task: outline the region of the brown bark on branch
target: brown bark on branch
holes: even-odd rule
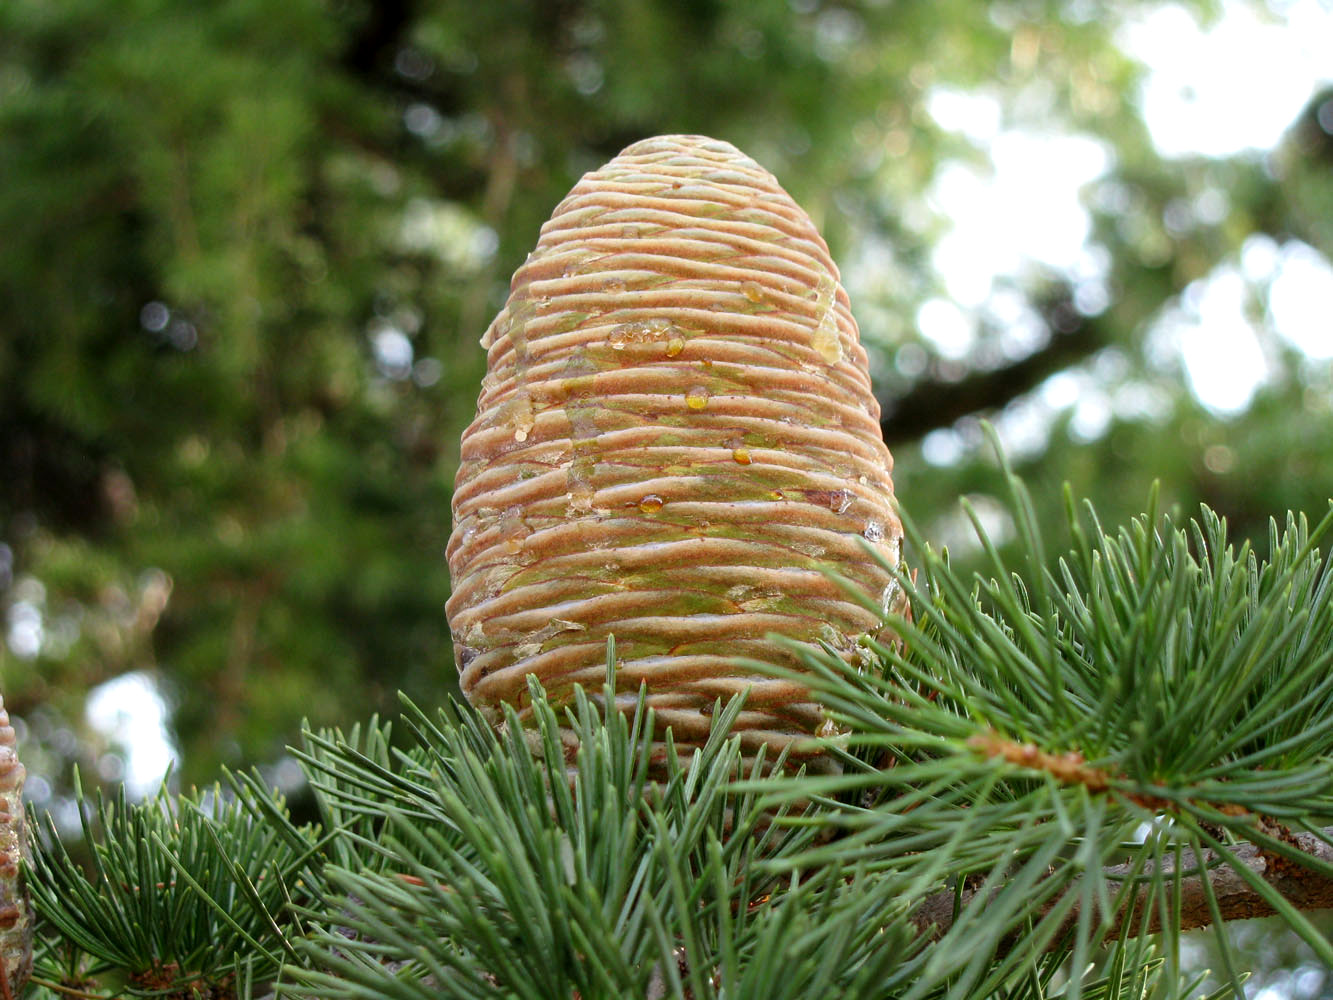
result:
[[[1052,333],[1049,343],[1031,354],[1003,367],[975,372],[958,381],[922,380],[903,395],[890,399],[880,398],[882,409],[881,429],[886,442],[891,448],[903,442],[917,440],[933,429],[950,426],[960,418],[976,413],[997,410],[1034,388],[1051,375],[1085,360],[1108,343],[1108,338],[1097,319],[1081,316],[1066,297],[1059,297],[1040,305]]]
[[[1300,911],[1333,908],[1333,880],[1285,859],[1277,859],[1252,844],[1242,844],[1230,849],[1237,859]],[[1273,915],[1276,911],[1238,872],[1225,863],[1208,869],[1207,877],[1224,921],[1243,920]],[[955,893],[946,890],[926,899],[911,917],[919,930],[933,941],[941,938],[952,927]],[[1196,874],[1182,879],[1181,930],[1197,929],[1213,923],[1202,877]],[[1133,905],[1122,905],[1111,926],[1104,928],[1104,939],[1116,938],[1126,920],[1134,921],[1128,936],[1137,936],[1142,908],[1149,903],[1146,886],[1133,895]],[[1333,847],[1312,834],[1295,834],[1293,844],[1324,864],[1333,864]],[[1118,865],[1106,869],[1106,877],[1113,883],[1132,877],[1131,865]],[[1078,920],[1079,909],[1077,903],[1062,923],[1056,940]],[[1161,931],[1160,913],[1154,905],[1146,928],[1150,934]],[[1198,867],[1193,852],[1185,849],[1180,856],[1185,871]],[[962,908],[979,903],[976,892],[967,889],[962,895]],[[1168,876],[1175,871],[1175,857],[1167,857],[1162,864],[1162,872]],[[1142,875],[1151,875],[1154,869],[1151,863],[1144,868]],[[1078,895],[1077,881],[1066,892]],[[1042,916],[1055,905],[1054,901],[1042,909]],[[1207,860],[1214,861],[1214,853],[1207,851]],[[1333,836],[1332,828],[1324,831],[1325,836]]]

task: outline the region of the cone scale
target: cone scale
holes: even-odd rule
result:
[[[9,723],[9,716],[0,697],[0,980],[0,998],[19,997],[31,973],[32,953],[32,925],[30,909],[22,883],[21,861],[26,850],[25,815],[21,799],[25,770],[17,758],[15,732]]]
[[[524,707],[527,674],[535,674],[557,704],[578,684],[599,691],[604,678],[607,637],[616,636],[618,698],[632,705],[642,682],[660,728],[685,747],[707,738],[714,701],[750,689],[737,729],[750,751],[762,743],[778,747],[830,730],[803,686],[746,668],[739,657],[795,667],[797,659],[772,636],[828,644],[850,659],[860,636],[880,630],[882,618],[843,593],[828,571],[853,581],[887,609],[899,600],[892,576],[875,559],[898,564],[902,529],[892,507],[892,459],[882,439],[864,351],[836,267],[811,220],[767,171],[727,143],[696,136],[665,136],[639,142],[579,181],[542,228],[537,246],[513,277],[509,299],[481,340],[489,355],[475,420],[463,434],[448,555],[454,590],[447,606],[462,690],[473,704],[496,720],[502,702]]]

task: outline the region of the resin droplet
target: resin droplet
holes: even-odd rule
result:
[[[737,448],[732,451],[733,458],[738,464],[747,465],[751,464],[752,459],[748,449],[742,448]]]
[[[762,302],[764,298],[764,293],[762,288],[757,282],[751,281],[746,281],[741,284],[741,289],[742,293],[747,300],[753,303],[757,304]]]
[[[825,273],[821,276],[815,291],[815,328],[812,335],[811,346],[827,364],[834,364],[842,359],[842,346],[837,323],[837,318],[835,306],[837,284],[830,274]]]
[[[667,342],[666,349],[666,355],[669,357],[676,357],[683,351],[684,345],[684,340],[679,337],[673,337]]]
[[[511,403],[509,417],[515,429],[513,435],[515,440],[521,443],[526,441],[535,423],[535,416],[530,397],[525,392]]]
[[[595,491],[588,481],[580,476],[567,476],[569,483],[568,504],[567,511],[570,516],[574,516],[586,514],[592,511]]]
[[[686,404],[690,409],[697,410],[702,410],[707,407],[708,395],[706,388],[699,386],[695,386],[688,390],[685,397]]]
[[[815,734],[817,738],[826,739],[830,739],[841,735],[848,731],[843,729],[831,718],[826,718],[817,729]]]
[[[830,364],[834,364],[842,360],[842,347],[837,328],[835,313],[830,309],[824,316],[816,330],[812,339],[812,346],[824,361]]]
[[[885,530],[883,525],[876,521],[869,521],[864,530],[863,535],[867,540],[873,543],[883,542],[885,535]]]
[[[646,513],[655,513],[661,510],[664,506],[664,502],[661,497],[655,494],[648,494],[641,499],[638,504],[640,510]]]
[[[608,336],[608,343],[614,350],[623,350],[628,344],[645,343],[663,339],[672,328],[671,322],[665,319],[656,318],[622,324],[614,328]]]

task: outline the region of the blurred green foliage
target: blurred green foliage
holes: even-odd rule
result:
[[[1268,517],[1295,506],[1318,516],[1333,491],[1331,376],[1266,332],[1275,374],[1246,413],[1223,419],[1200,407],[1149,335],[1155,317],[1258,233],[1333,253],[1333,143],[1313,104],[1277,153],[1166,162],[1155,152],[1134,95],[1146,70],[1117,47],[1117,23],[1152,4],[937,0],[496,0],[486,3],[331,0],[125,0],[11,0],[0,7],[0,549],[1,606],[41,615],[41,648],[0,647],[0,686],[12,713],[79,729],[87,690],[128,670],[156,671],[169,697],[186,780],[209,781],[220,763],[276,759],[304,716],[324,726],[394,709],[397,688],[429,705],[454,689],[444,553],[459,432],[471,418],[485,357],[475,344],[548,213],[578,177],[639,137],[693,131],[726,138],[772,169],[821,227],[839,261],[886,255],[852,295],[876,368],[901,496],[929,536],[950,538],[958,496],[996,493],[999,473],[980,445],[977,416],[1014,418],[1044,379],[1062,371],[1147,394],[1154,405],[1115,413],[1092,435],[1049,413],[1039,443],[1014,455],[1042,513],[1058,521],[1059,484],[1067,478],[1114,523],[1140,510],[1152,479],[1188,515],[1201,499],[1232,519],[1234,534],[1264,536]],[[1028,357],[1005,357],[1003,328],[982,328],[967,359],[943,358],[914,331],[917,308],[943,288],[929,253],[946,226],[927,194],[945,162],[987,163],[987,150],[935,122],[926,107],[940,87],[993,94],[1007,125],[1096,136],[1113,162],[1086,197],[1109,272],[1105,307],[1078,309],[1070,277],[1037,267],[1009,282],[1043,327]],[[1169,210],[1215,188],[1227,192],[1225,213],[1168,227]],[[956,422],[957,462],[928,464],[919,439]],[[1250,306],[1264,325],[1261,288]]]

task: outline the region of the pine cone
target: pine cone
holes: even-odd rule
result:
[[[510,297],[481,340],[489,359],[475,420],[463,434],[448,555],[454,590],[447,607],[464,694],[494,719],[499,703],[524,704],[527,674],[535,674],[557,703],[577,682],[593,693],[604,683],[606,638],[615,634],[622,704],[631,705],[643,681],[657,719],[685,747],[706,740],[714,702],[751,687],[738,727],[749,750],[764,742],[776,748],[829,728],[805,687],[747,669],[738,656],[795,667],[799,661],[771,636],[828,643],[850,659],[859,636],[881,629],[881,619],[845,594],[824,571],[855,581],[888,610],[900,599],[893,578],[866,550],[866,541],[892,566],[900,559],[901,529],[892,504],[891,457],[882,439],[864,351],[830,252],[809,218],[768,172],[727,143],[698,136],[665,136],[638,142],[581,179],[542,228],[538,245],[513,277]]]
[[[21,799],[25,771],[16,754],[14,729],[10,726],[8,714],[0,696],[0,978],[0,997],[9,1000],[20,995],[31,973],[32,953],[32,918],[22,880],[21,861],[27,850],[24,810]]]

